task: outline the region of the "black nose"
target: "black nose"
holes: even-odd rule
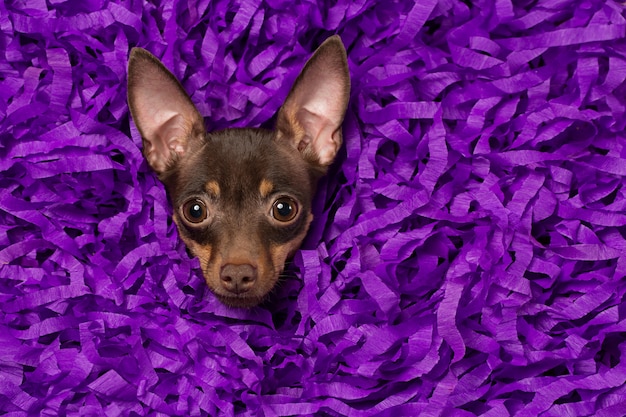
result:
[[[223,266],[221,272],[220,277],[222,285],[226,290],[235,294],[239,294],[247,292],[253,287],[257,277],[257,273],[256,268],[248,264],[242,264],[238,265],[234,264],[228,264]]]

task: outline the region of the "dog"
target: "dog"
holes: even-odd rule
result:
[[[267,299],[283,271],[286,260],[292,256],[302,243],[313,217],[311,207],[316,185],[334,159],[342,143],[341,127],[349,101],[350,79],[345,48],[339,36],[335,35],[324,41],[305,64],[278,113],[275,130],[255,128],[233,128],[207,133],[204,120],[175,76],[152,54],[141,48],[132,48],[128,66],[128,100],[131,116],[142,138],[143,156],[164,185],[173,208],[173,218],[181,238],[193,256],[198,257],[206,283],[216,297],[227,306],[246,308],[254,307]]]

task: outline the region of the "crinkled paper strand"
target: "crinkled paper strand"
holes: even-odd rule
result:
[[[0,414],[10,416],[56,415],[71,416],[295,416],[576,416],[621,417],[626,415],[626,240],[626,40],[626,14],[621,3],[590,0],[390,1],[208,1],[11,0],[0,3]],[[310,234],[269,302],[248,312],[225,308],[207,291],[196,260],[190,259],[173,226],[165,190],[141,158],[139,134],[130,120],[126,100],[126,64],[131,46],[142,46],[155,54],[180,78],[212,130],[235,126],[273,126],[273,118],[305,60],[324,39],[337,32],[346,44],[353,85],[340,156],[319,188]]]

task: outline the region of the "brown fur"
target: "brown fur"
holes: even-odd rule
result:
[[[143,140],[145,158],[165,185],[174,210],[173,218],[181,238],[192,254],[198,258],[208,286],[223,303],[236,307],[252,307],[266,299],[282,273],[286,259],[293,255],[304,239],[312,219],[311,209],[316,183],[332,161],[342,141],[340,127],[348,101],[350,83],[345,50],[339,38],[335,36],[323,43],[302,70],[278,115],[275,132],[262,129],[230,129],[209,133],[204,130],[204,121],[178,81],[157,59],[145,50],[133,48],[129,65],[129,107]],[[292,210],[285,215],[274,210]]]

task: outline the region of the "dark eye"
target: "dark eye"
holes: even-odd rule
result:
[[[289,222],[295,218],[298,212],[298,207],[296,202],[292,198],[286,197],[279,197],[274,203],[272,207],[272,216],[277,220],[281,222]]]
[[[207,218],[207,209],[205,204],[199,199],[196,198],[189,200],[183,205],[182,210],[183,215],[188,222],[195,224],[200,223]]]

